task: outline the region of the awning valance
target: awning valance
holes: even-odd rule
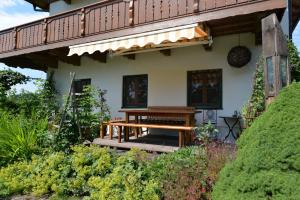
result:
[[[190,25],[182,26],[157,31],[147,32],[145,33],[116,38],[99,41],[83,44],[72,46],[69,47],[70,51],[68,56],[71,56],[75,54],[80,55],[87,53],[92,54],[97,51],[101,52],[110,51],[118,51],[124,49],[128,50],[132,48],[137,47],[142,48],[148,45],[159,45],[163,43],[173,43],[178,42],[184,40],[207,39],[208,39],[208,34],[197,24]]]

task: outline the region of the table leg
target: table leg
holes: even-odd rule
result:
[[[135,128],[134,133],[135,131],[135,138],[138,138],[139,134],[139,128]],[[135,122],[137,125],[138,121],[138,117],[139,116],[135,115]]]
[[[109,135],[111,141],[113,138],[113,127],[110,123],[108,126],[109,126]]]
[[[179,133],[179,147],[183,147],[184,145],[184,131],[180,130]]]
[[[125,141],[129,141],[129,127],[124,127]],[[125,118],[126,123],[129,123],[129,117],[130,119],[129,113],[126,113]]]
[[[185,131],[185,143],[186,145],[190,145],[191,143],[191,132],[189,131]],[[185,116],[185,126],[191,126],[191,114],[190,116],[189,114]]]
[[[231,134],[236,141],[237,137],[235,135],[233,130],[236,125],[239,121],[239,119],[236,120],[232,126],[231,127],[229,123],[224,117],[224,121],[227,126],[229,130],[227,135],[225,137],[224,142],[230,135]]]
[[[122,127],[120,126],[116,127],[118,128],[118,143],[121,143],[122,133]]]

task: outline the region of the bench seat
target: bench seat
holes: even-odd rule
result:
[[[189,143],[190,138],[190,134],[194,129],[194,127],[181,126],[173,125],[168,125],[150,124],[141,124],[116,122],[114,123],[110,123],[111,126],[116,126],[118,129],[118,142],[121,143],[122,134],[122,130],[123,126],[125,128],[131,127],[132,128],[143,128],[158,129],[177,130],[179,131],[179,147],[185,146],[184,145],[185,143]],[[125,140],[127,140],[129,136],[127,135],[125,135]],[[189,135],[189,140],[188,138]]]

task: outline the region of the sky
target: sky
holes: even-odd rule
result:
[[[49,13],[41,12],[34,12],[32,5],[23,0],[0,0],[0,30],[1,30],[29,22],[34,21],[41,18],[47,17]],[[35,70],[28,69],[14,68],[10,68],[33,78],[45,78],[47,75],[43,72]],[[299,51],[300,49],[300,22],[293,33],[293,40]],[[31,82],[25,85],[18,86],[15,88],[19,91],[23,89],[30,91],[37,90],[33,82]],[[1,63],[0,64],[0,70],[9,68]]]

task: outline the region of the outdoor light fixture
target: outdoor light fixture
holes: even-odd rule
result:
[[[286,37],[283,32],[279,23],[276,15],[274,14],[262,19],[262,34],[264,66],[265,82],[265,94],[267,99],[274,97],[278,94],[281,89],[289,84],[290,80],[290,71],[288,65],[288,52],[287,41]]]

